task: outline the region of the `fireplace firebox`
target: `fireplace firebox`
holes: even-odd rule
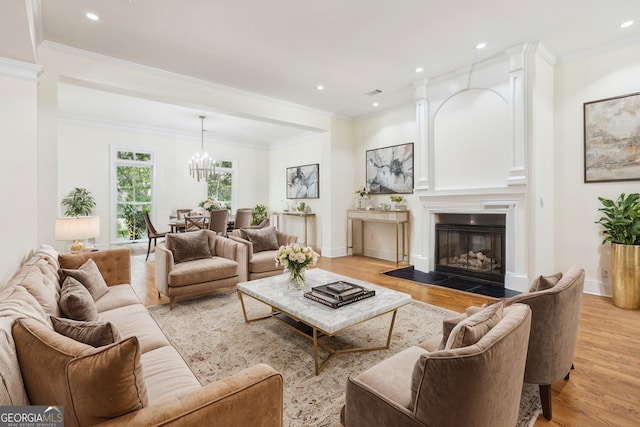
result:
[[[504,274],[505,268],[504,258],[505,250],[505,216],[498,214],[438,214],[435,226],[435,271],[470,278],[478,279],[490,282],[495,285],[504,286],[505,278]]]

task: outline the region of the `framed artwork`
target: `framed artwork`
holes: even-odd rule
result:
[[[291,167],[286,169],[287,195],[287,199],[298,199],[319,198],[319,164],[310,164],[301,166]]]
[[[366,151],[366,185],[370,190],[370,194],[408,194],[413,193],[414,175],[414,161],[413,159],[414,143],[407,143],[388,147]]]
[[[596,182],[640,180],[640,93],[627,95],[584,103],[584,183]]]

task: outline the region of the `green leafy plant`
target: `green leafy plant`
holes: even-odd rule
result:
[[[266,206],[261,204],[258,204],[253,208],[252,213],[252,219],[251,224],[252,226],[257,225],[258,225],[264,220],[268,218],[268,210]]]
[[[64,198],[62,200],[61,204],[66,208],[65,212],[65,216],[73,217],[80,216],[87,216],[91,215],[93,209],[96,205],[95,200],[91,193],[84,188],[75,188]]]
[[[602,203],[603,207],[597,209],[605,215],[595,222],[599,224],[604,228],[603,232],[604,238],[602,243],[609,242],[618,244],[635,245],[640,245],[640,194],[633,193],[626,196],[623,192],[616,201],[600,197],[597,199]]]
[[[395,203],[399,203],[403,201],[404,199],[405,198],[401,195],[393,194],[394,195],[390,195],[390,200]]]

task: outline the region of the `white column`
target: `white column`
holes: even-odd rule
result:
[[[414,188],[417,190],[429,190],[429,184],[430,166],[429,159],[429,119],[427,89],[427,79],[414,83],[414,98],[416,105],[416,143],[414,149],[414,175],[415,173]]]
[[[511,106],[511,111],[513,127],[512,150],[513,156],[508,178],[508,185],[525,185],[527,182],[526,157],[527,137],[527,102],[526,75],[525,71],[528,45],[524,44],[505,51],[510,56],[510,66],[509,70],[510,80]]]

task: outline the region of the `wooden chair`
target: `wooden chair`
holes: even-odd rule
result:
[[[229,212],[226,208],[221,210],[214,210],[210,212],[209,227],[208,225],[209,230],[216,232],[216,234],[220,236],[227,237],[227,227],[229,215]]]
[[[191,211],[191,209],[177,209],[176,212],[178,221],[184,219],[184,216],[188,215]]]
[[[241,208],[237,209],[234,221],[234,228],[239,229],[251,226],[251,221],[253,208]]]
[[[191,216],[187,215],[184,217],[185,221],[185,232],[196,231],[208,228],[207,227],[205,221],[205,216]]]
[[[148,249],[146,259],[147,261],[150,253],[151,242],[153,239],[154,245],[154,249],[157,245],[157,239],[165,237],[166,232],[157,232],[150,219],[149,214],[146,210],[143,213],[147,231],[148,239],[149,239],[148,244]]]

